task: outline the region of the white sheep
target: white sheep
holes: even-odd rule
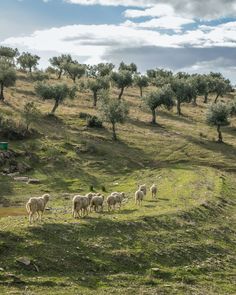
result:
[[[117,202],[116,197],[116,195],[112,194],[108,196],[106,201],[108,206],[108,211],[112,210],[111,209],[115,210],[115,206]]]
[[[97,212],[100,206],[102,212],[103,210],[103,208],[104,196],[100,194],[96,194],[98,195],[93,196],[90,203],[90,212],[92,211],[92,207],[96,213]]]
[[[156,199],[157,193],[157,187],[154,183],[150,188],[150,192],[151,192],[153,200],[155,197]]]
[[[93,197],[97,195],[96,193],[91,192],[89,193],[88,193],[84,196],[88,197],[89,201],[89,205],[90,204]]]
[[[118,193],[120,192],[114,192],[110,194],[113,196],[115,196],[116,200],[116,204],[118,204],[120,210],[122,202],[125,197],[125,193],[124,192]]]
[[[144,194],[142,190],[137,190],[135,193],[135,204],[137,205],[138,203],[139,207],[141,205],[144,198]]]
[[[89,204],[90,202],[88,197],[87,196],[75,195],[72,201],[72,214],[74,218],[81,217],[87,215],[88,215],[88,210]]]
[[[144,185],[139,185],[139,191],[140,189],[143,193],[145,197],[147,193],[147,191],[146,184],[142,184]]]
[[[42,220],[42,216],[44,212],[46,205],[50,198],[50,195],[48,194],[44,194],[43,196],[39,197],[31,197],[26,204],[26,209],[29,215],[29,223],[31,223],[38,219],[41,221]],[[34,219],[34,215],[36,214],[37,215],[36,219]]]

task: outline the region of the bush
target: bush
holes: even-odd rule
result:
[[[42,71],[36,71],[29,77],[34,81],[40,81],[49,80],[49,75],[46,73]]]
[[[79,118],[82,119],[88,119],[86,118],[91,117],[91,115],[87,113],[81,112],[79,114]]]
[[[93,127],[97,128],[101,128],[103,127],[102,125],[102,121],[96,116],[88,116],[86,120],[87,122],[87,127],[89,127],[93,128]]]
[[[25,125],[21,124],[20,122],[16,122],[11,119],[0,118],[0,137],[9,140],[22,140],[27,138],[31,138],[36,132],[33,130],[30,131],[25,128]]]
[[[102,127],[102,122],[97,116],[93,116],[87,113],[85,113],[81,112],[80,114],[79,112],[79,118],[81,119],[85,119],[87,124],[86,123],[87,127],[89,127],[94,128],[92,127],[98,128],[102,128],[103,126]]]

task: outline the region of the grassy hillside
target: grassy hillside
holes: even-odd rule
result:
[[[110,127],[105,124],[105,129],[87,128],[85,120],[79,118],[79,112],[98,114],[92,106],[92,95],[86,92],[80,93],[75,100],[66,102],[59,107],[56,117],[46,115],[52,108],[52,102],[42,102],[35,96],[33,84],[25,75],[19,73],[19,77],[16,87],[6,90],[6,103],[0,105],[2,115],[18,122],[22,121],[21,116],[24,103],[34,100],[41,112],[31,127],[38,132],[32,139],[10,141],[10,148],[20,154],[16,161],[29,165],[31,170],[21,175],[40,179],[40,184],[36,185],[13,181],[12,176],[0,175],[0,203],[14,206],[23,205],[29,197],[49,192],[53,197],[49,204],[52,209],[48,211],[42,224],[29,227],[25,216],[5,216],[24,213],[23,209],[0,209],[0,241],[0,294],[91,294],[95,292],[99,294],[235,294],[236,290],[234,285],[236,277],[235,264],[235,225],[236,119],[233,120],[231,126],[223,128],[224,144],[216,143],[216,130],[205,124],[206,105],[202,103],[203,99],[199,98],[197,108],[190,104],[182,106],[184,116],[178,117],[174,109],[171,113],[160,109],[157,119],[159,124],[155,127],[149,123],[152,115],[141,105],[138,88],[130,88],[125,92],[124,99],[130,104],[130,115],[127,123],[118,127],[119,142],[112,141]],[[106,190],[105,195],[112,191],[125,191],[128,198],[121,211],[98,213],[78,221],[71,218],[71,194],[80,192],[84,193],[89,191],[91,185],[98,192],[104,186]],[[133,195],[137,185],[142,183],[151,184],[156,183],[159,189],[157,202],[148,195],[141,209],[134,206]],[[32,260],[31,267],[22,266],[15,260],[25,255]],[[112,95],[117,95],[115,88]],[[226,96],[225,101],[232,98]],[[51,83],[58,82],[52,79]]]

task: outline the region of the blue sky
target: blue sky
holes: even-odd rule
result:
[[[70,53],[82,63],[114,62],[116,65],[122,60],[126,62],[135,62],[142,73],[149,68],[162,67],[177,71],[199,72],[220,71],[234,83],[236,83],[236,0],[135,0],[0,0],[0,44],[19,48],[20,51],[27,51],[38,54],[41,58],[40,67],[47,67],[49,57],[63,53]]]

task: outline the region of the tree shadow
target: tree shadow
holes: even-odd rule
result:
[[[173,121],[177,121],[188,124],[193,125],[195,125],[196,124],[194,120],[190,117],[187,117],[189,116],[183,114],[181,115],[180,116],[171,112],[168,112],[163,110],[159,110],[157,114],[158,114],[162,117]]]

